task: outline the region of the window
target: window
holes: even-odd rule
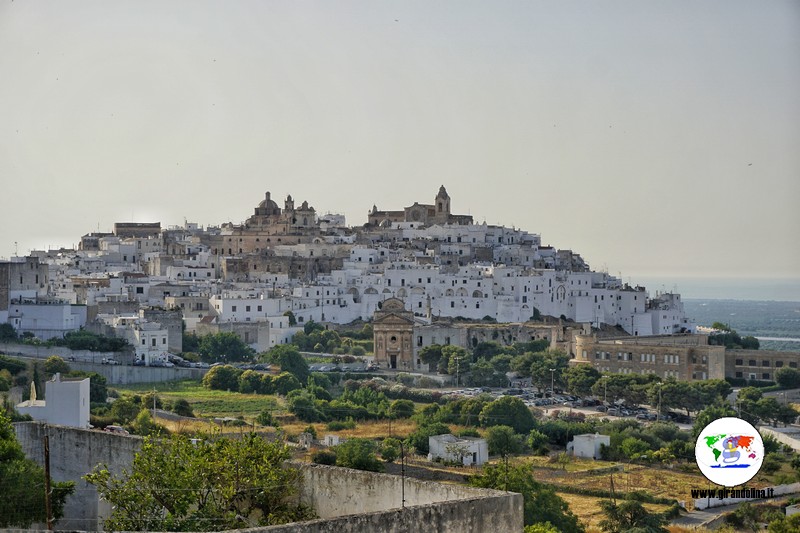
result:
[[[136,287],[136,293],[139,294],[143,294],[143,287]]]
[[[795,362],[790,362],[789,365],[790,368],[797,368],[797,363]]]
[[[247,307],[246,305],[246,312],[250,312],[251,308],[252,307],[248,305]]]
[[[735,364],[735,365],[739,366],[743,365],[743,360],[741,359],[736,359]]]
[[[397,341],[397,337],[395,336],[391,336],[390,340],[391,342],[395,342]]]
[[[739,371],[735,373],[735,377],[737,378],[741,378],[743,377],[743,373],[740,371]]]
[[[162,345],[166,345],[167,341],[166,337],[163,337],[162,340]]]
[[[771,379],[770,378],[770,373],[766,372],[764,373],[762,373],[762,379],[767,380]]]
[[[260,312],[262,311],[262,306],[260,305],[258,306],[257,307],[257,311]]]
[[[770,365],[770,364],[769,360],[762,360],[762,367],[769,367]]]
[[[749,366],[757,366],[756,361],[757,360],[749,360],[748,365]]]
[[[783,361],[776,361],[775,363],[775,367],[778,368],[784,367],[783,366]]]
[[[156,338],[152,338],[151,341],[151,346],[154,347],[156,346]]]
[[[450,303],[450,307],[453,308],[454,308],[454,303],[452,300]]]
[[[237,310],[237,306],[233,305],[235,306],[232,306],[231,310],[233,311],[231,312],[236,312]]]

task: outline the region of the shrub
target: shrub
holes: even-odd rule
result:
[[[338,431],[346,429],[355,429],[356,423],[351,417],[346,420],[342,421],[338,420],[329,422],[327,425],[327,429],[331,431]]]
[[[313,462],[317,464],[328,465],[335,465],[337,461],[337,456],[335,452],[331,450],[318,450],[313,453],[311,458]]]

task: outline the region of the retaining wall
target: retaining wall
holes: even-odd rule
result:
[[[294,463],[303,473],[300,500],[313,507],[321,519],[301,523],[244,530],[253,533],[353,533],[358,532],[415,533],[421,531],[448,533],[523,532],[523,499],[519,494],[405,478],[398,476],[314,464]],[[100,463],[106,464],[111,472],[117,474],[123,469],[129,468],[142,442],[141,438],[97,431],[48,425],[35,422],[14,423],[17,436],[27,456],[43,465],[43,436],[50,435],[51,476],[58,481],[72,480],[76,482],[76,492],[67,499],[64,518],[55,524],[58,530],[100,531],[102,524],[99,517],[109,515],[108,504],[99,500],[96,490],[80,478]],[[403,491],[405,495],[405,508],[402,503]]]
[[[31,422],[14,423],[15,432],[26,456],[43,466],[44,462],[43,437],[49,435],[51,477],[57,481],[75,481],[76,485],[74,493],[65,501],[64,518],[55,523],[56,529],[94,531],[102,529],[98,516],[107,516],[108,512],[107,504],[100,502],[96,489],[81,478],[99,464],[106,464],[112,473],[119,474],[123,468],[130,468],[135,454],[140,449],[142,441],[140,437],[115,434],[94,430],[89,430]]]

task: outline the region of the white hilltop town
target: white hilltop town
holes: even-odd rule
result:
[[[155,365],[181,350],[181,329],[201,333],[233,331],[258,352],[286,342],[310,320],[335,325],[370,320],[388,298],[398,299],[414,319],[413,354],[429,343],[467,344],[476,340],[465,336],[464,323],[537,324],[542,326],[530,337],[566,341],[565,332],[584,333],[607,326],[636,337],[693,333],[695,325],[685,317],[679,294],[666,293],[650,296],[644,287],[628,285],[606,272],[593,271],[578,253],[543,245],[541,236],[518,228],[474,223],[472,216],[451,214],[451,198],[442,185],[430,204],[416,202],[400,210],[382,210],[373,205],[363,226],[348,227],[343,215],[319,215],[305,200],[298,206],[290,195],[280,208],[268,191],[244,223],[202,227],[194,223],[164,228],[158,223],[116,223],[112,232],[83,234],[78,248],[38,251],[0,263],[0,322],[8,322],[19,332],[47,340],[81,328],[122,337],[136,347],[135,364]],[[387,365],[421,370],[423,366],[410,352]]]

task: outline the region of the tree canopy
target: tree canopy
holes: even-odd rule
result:
[[[167,439],[146,438],[141,450],[135,457],[131,471],[115,477],[102,465],[83,478],[96,487],[102,498],[111,503],[112,513],[105,523],[105,530],[130,531],[213,531],[279,524],[313,518],[313,511],[289,500],[299,489],[300,471],[284,464],[290,456],[289,448],[281,442],[268,442],[253,433],[236,440],[207,436],[203,439],[191,439],[182,435],[174,435]]]
[[[497,465],[490,465],[485,467],[482,474],[475,476],[470,480],[470,484],[474,486],[514,492],[522,494],[524,501],[524,523],[528,525],[549,523],[551,527],[562,533],[582,533],[584,530],[577,518],[569,509],[568,504],[550,488],[534,480],[532,472],[526,465],[509,465],[501,463]]]
[[[248,346],[233,332],[218,332],[220,333],[206,335],[200,338],[198,350],[203,360],[209,362],[231,362],[251,360],[255,352]]]

